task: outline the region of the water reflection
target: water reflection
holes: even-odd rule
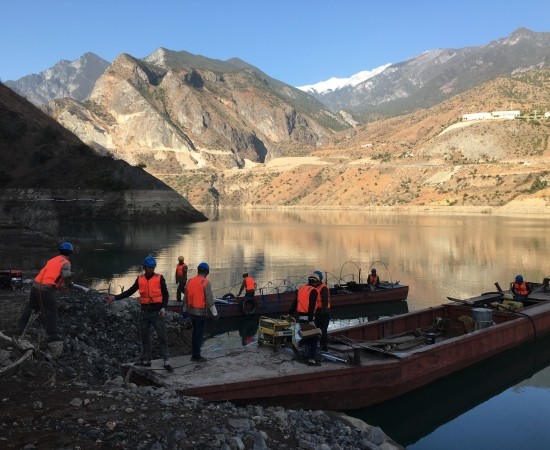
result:
[[[546,423],[550,408],[542,402],[516,396],[500,395],[515,384],[517,389],[527,386],[536,386],[535,380],[542,375],[547,379],[550,375],[550,336],[543,339],[443,379],[405,395],[393,401],[348,413],[371,424],[379,426],[396,441],[412,450],[446,448],[492,449],[537,448],[550,448],[550,436],[546,431]],[[492,411],[480,420],[480,413],[471,415],[466,413],[482,403],[485,409]],[[526,414],[521,414],[522,402],[531,403]],[[546,379],[544,391],[540,390],[537,395],[549,397]],[[538,420],[533,413],[538,408],[543,418]],[[514,417],[513,423],[509,422],[510,412]],[[510,434],[510,426],[518,432]],[[531,433],[524,431],[531,428]],[[467,434],[462,431],[468,429]]]
[[[178,255],[184,255],[193,276],[195,267],[203,260],[211,265],[210,279],[217,296],[238,289],[243,271],[248,271],[260,285],[294,276],[298,281],[317,269],[337,278],[345,264],[351,270],[350,260],[366,273],[374,263],[382,279],[409,284],[408,309],[412,311],[446,302],[448,297],[463,298],[494,290],[495,281],[504,287],[520,272],[527,280],[542,281],[548,274],[546,265],[550,247],[547,219],[485,216],[411,215],[340,211],[254,210],[246,211],[220,210],[214,220],[194,225],[163,224],[145,225],[131,223],[66,225],[59,232],[63,238],[84,243],[71,259],[77,275],[82,274],[92,279],[92,287],[101,289],[110,286],[113,292],[129,287],[142,272],[141,263],[147,254],[157,257],[157,271],[165,275],[171,294],[175,298],[176,286],[174,275]],[[443,380],[426,396],[422,397],[422,390],[386,409],[370,410],[364,417],[368,422],[381,424],[384,431],[402,444],[412,443],[412,449],[467,448],[550,448],[550,438],[545,421],[550,415],[550,372],[547,367],[534,377],[500,394],[503,389],[539,369],[547,358],[546,349],[542,346],[542,355],[533,357],[531,352],[522,352],[504,362],[475,369],[470,375],[461,372],[449,380]],[[212,338],[205,343],[205,351],[211,346],[238,347],[249,342],[255,332],[256,320],[242,322],[235,330],[210,331]],[[44,260],[52,256],[50,252],[34,260],[24,255],[10,255],[9,266],[32,270],[41,267]],[[330,327],[344,325],[354,320],[370,320],[378,315],[362,313],[355,318],[335,318]]]
[[[68,240],[83,242],[83,250],[73,254],[73,264],[77,271],[93,279],[93,288],[106,288],[109,284],[116,291],[131,284],[140,273],[142,259],[150,254],[157,258],[157,271],[165,275],[173,299],[176,291],[174,273],[178,255],[183,254],[193,273],[195,267],[203,260],[211,265],[210,279],[216,294],[220,296],[238,289],[242,272],[249,271],[260,286],[293,276],[299,279],[318,269],[337,279],[343,265],[350,260],[360,266],[364,273],[375,263],[382,278],[409,284],[409,307],[413,310],[441,303],[448,296],[462,298],[494,289],[495,281],[504,286],[519,272],[527,279],[542,280],[546,274],[546,256],[550,249],[550,237],[545,219],[484,216],[452,216],[408,215],[338,211],[256,210],[220,210],[217,219],[194,225],[121,223],[117,224],[65,224],[58,234]],[[40,267],[43,261],[28,261],[21,255],[14,255],[11,263],[24,269]]]

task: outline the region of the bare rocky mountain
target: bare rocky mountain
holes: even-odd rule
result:
[[[46,232],[62,220],[144,220],[161,218],[183,222],[194,222],[207,220],[205,216],[190,205],[188,201],[168,186],[143,170],[107,156],[100,156],[75,136],[25,99],[4,85],[0,83],[0,148],[3,162],[0,168],[0,227],[15,226],[25,229],[39,229]]]
[[[273,79],[239,59],[220,61],[182,52],[159,49],[144,60],[121,54],[99,78],[89,97],[81,102],[68,98],[53,101],[48,108],[52,116],[102,155],[111,155],[148,171],[199,207],[219,206],[361,208],[474,208],[488,212],[499,209],[540,211],[547,207],[548,120],[540,119],[550,108],[547,33],[535,33],[521,28],[508,37],[483,47],[429,52],[399,65],[394,78],[386,76],[388,83],[373,105],[396,105],[392,118],[375,120],[352,128],[309,95]],[[501,110],[521,110],[520,119],[460,122],[463,114]],[[407,102],[421,95],[431,107],[422,110],[418,102],[407,115]],[[403,99],[401,114],[397,115],[397,97]],[[365,83],[384,75],[385,71]]]
[[[100,75],[106,70],[110,63],[93,53],[89,52],[81,56],[78,60],[72,61],[62,60],[50,68],[38,74],[31,74],[14,81],[5,81],[5,85],[22,95],[35,105],[47,105],[51,100],[61,98],[70,97],[78,100],[82,100],[88,97]]]
[[[354,119],[362,123],[376,118],[400,115],[433,106],[451,97],[474,88],[485,82],[501,76],[511,76],[525,70],[550,67],[550,32],[534,32],[521,27],[505,38],[499,39],[482,46],[457,49],[440,49],[427,51],[408,60],[391,65],[379,74],[355,86],[351,86],[323,94],[315,94],[315,97],[328,106],[333,111],[344,110],[353,115]]]
[[[374,122],[356,129],[356,134],[338,133],[334,144],[321,147],[306,156],[276,158],[262,165],[241,169],[195,171],[178,177],[166,177],[174,188],[184,193],[194,205],[249,206],[259,207],[280,206],[303,208],[403,210],[407,209],[482,212],[542,213],[550,211],[550,196],[548,163],[550,154],[550,119],[543,119],[544,111],[550,111],[550,70],[533,70],[510,77],[498,78],[471,90],[453,97],[431,108],[410,114]],[[512,120],[494,119],[462,122],[462,114],[510,109],[523,111],[521,118]]]
[[[73,99],[56,100],[50,104],[50,112],[61,124],[97,150],[146,168],[152,174],[179,174],[184,170],[199,169],[205,167],[228,168],[244,166],[246,160],[256,163],[264,163],[273,157],[300,152],[304,153],[329,142],[335,132],[350,127],[344,120],[326,109],[310,95],[271,78],[240,60],[217,61],[183,52],[176,52],[160,49],[142,61],[126,54],[120,55],[97,81],[89,97],[81,103]]]

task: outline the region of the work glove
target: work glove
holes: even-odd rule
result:
[[[109,294],[104,296],[104,300],[110,305],[111,304],[115,301],[115,296]]]
[[[163,308],[165,307],[161,308],[159,312],[159,316],[162,317],[165,315],[165,308]]]

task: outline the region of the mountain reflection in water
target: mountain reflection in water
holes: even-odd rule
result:
[[[60,240],[74,241],[79,244],[72,258],[76,282],[83,276],[96,289],[110,289],[114,294],[130,286],[142,271],[142,259],[151,253],[157,260],[157,272],[165,274],[172,300],[176,292],[174,273],[178,255],[184,255],[192,277],[199,262],[207,261],[211,268],[209,277],[216,296],[238,292],[243,272],[249,272],[261,286],[291,277],[305,280],[312,271],[321,270],[333,279],[360,268],[364,276],[375,266],[383,279],[409,285],[408,310],[413,311],[447,302],[447,297],[465,298],[494,290],[495,281],[505,288],[519,272],[528,280],[542,281],[548,274],[547,264],[550,247],[548,220],[543,217],[524,217],[411,214],[353,211],[271,209],[267,210],[220,210],[216,214],[206,213],[212,220],[192,225],[122,223],[104,224],[64,224],[59,231]],[[379,410],[369,409],[364,417],[367,422],[381,425],[383,430],[399,442],[414,450],[466,448],[473,449],[550,448],[550,435],[546,422],[550,414],[550,369],[542,369],[532,378],[505,390],[540,367],[546,356],[543,348],[542,356],[533,357],[528,350],[495,366],[476,367],[471,374],[463,372],[429,387],[431,394],[421,397],[422,389],[394,403],[381,405]],[[248,327],[220,331],[210,328],[212,337],[205,345],[240,346],[253,338],[255,324],[252,320]],[[53,254],[54,250],[33,260],[25,255],[10,254],[4,265],[35,271]],[[334,320],[331,326],[344,325],[358,319],[345,318]]]

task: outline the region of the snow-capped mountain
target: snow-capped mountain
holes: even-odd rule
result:
[[[296,88],[311,94],[317,94],[321,95],[341,89],[349,86],[354,87],[363,82],[377,75],[382,72],[392,64],[387,64],[368,71],[362,71],[347,78],[339,78],[333,77],[325,81],[323,81],[310,85],[302,86]]]

